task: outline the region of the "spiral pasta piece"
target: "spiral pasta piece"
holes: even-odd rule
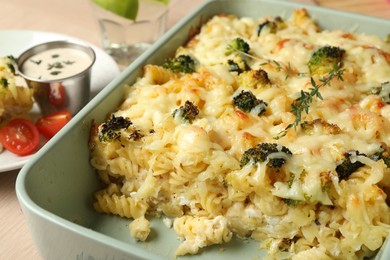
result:
[[[94,207],[98,212],[107,213],[118,215],[122,217],[131,218],[135,218],[139,217],[144,216],[147,210],[148,206],[147,204],[141,201],[136,201],[135,199],[122,195],[118,196],[117,194],[109,195],[105,193],[101,194],[96,194],[95,196],[96,202],[94,203]]]
[[[100,212],[131,218],[130,234],[135,240],[144,241],[151,239],[149,218],[161,217],[182,241],[175,254],[180,255],[200,253],[205,247],[228,242],[234,236],[256,240],[267,252],[266,259],[361,259],[372,256],[379,249],[390,232],[390,210],[388,197],[390,193],[390,104],[388,100],[390,73],[390,44],[377,36],[332,30],[322,30],[305,9],[297,9],[288,20],[280,17],[239,17],[227,14],[213,16],[201,27],[200,32],[177,50],[165,65],[151,64],[145,65],[142,75],[130,86],[126,86],[122,104],[103,122],[93,127],[90,139],[91,163],[105,187],[95,194],[95,209]],[[325,63],[317,63],[316,54],[336,56],[336,65],[327,59]]]
[[[201,217],[183,216],[175,219],[174,224],[174,228],[179,237],[183,238],[185,241],[180,245],[176,251],[176,255],[195,254],[199,251],[199,249],[209,245],[218,244],[230,241],[232,235],[231,231],[227,228],[227,220],[222,216],[218,216],[212,219],[209,219],[205,217]]]

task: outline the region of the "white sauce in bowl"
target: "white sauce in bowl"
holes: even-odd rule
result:
[[[22,66],[22,73],[27,76],[31,78],[42,80],[54,80],[67,78],[77,74],[85,70],[91,65],[92,61],[91,57],[86,53],[84,51],[72,48],[68,48],[57,48],[46,50],[32,56],[25,61]]]

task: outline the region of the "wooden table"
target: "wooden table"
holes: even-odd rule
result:
[[[76,37],[89,42],[97,46],[101,46],[99,35],[98,26],[94,18],[90,4],[87,0],[36,0],[32,1],[20,0],[0,0],[1,11],[0,30],[11,29],[19,29],[48,31],[60,33]],[[41,259],[32,239],[17,200],[14,188],[18,170],[7,172],[0,172],[0,259]],[[318,5],[389,19],[390,17],[390,3],[385,0],[315,0]],[[176,4],[175,9],[171,12],[170,25],[174,23],[196,6],[202,2],[202,0],[181,0]],[[299,0],[299,2],[309,3],[314,0]]]
[[[347,11],[349,12],[353,12],[366,15],[374,16],[387,19],[390,19],[390,0],[314,0],[318,5],[330,8]]]

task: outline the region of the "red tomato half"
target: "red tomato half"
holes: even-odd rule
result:
[[[13,153],[21,156],[31,154],[36,150],[39,145],[39,133],[35,125],[30,120],[24,119],[13,119],[0,129],[0,141],[4,147],[8,150]]]
[[[57,132],[61,129],[71,120],[72,116],[70,111],[66,110],[63,110],[47,115],[41,117],[37,120],[36,125],[40,133],[48,139],[52,138]]]

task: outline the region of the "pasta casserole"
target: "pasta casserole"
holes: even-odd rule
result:
[[[17,75],[14,68],[12,64],[14,58],[10,57],[0,57],[0,126],[13,117],[29,112],[33,105],[32,90],[28,88],[23,78]]]
[[[177,49],[175,56],[163,63],[146,65],[142,76],[128,88],[122,104],[103,122],[95,123],[90,136],[91,163],[105,187],[94,194],[96,211],[133,219],[129,227],[131,236],[140,241],[146,241],[151,230],[150,218],[159,217],[176,233],[181,242],[176,251],[176,255],[197,254],[207,246],[229,242],[233,236],[255,239],[267,252],[267,257],[274,259],[358,259],[374,255],[384,242],[390,231],[390,212],[387,197],[390,185],[390,42],[377,36],[320,28],[305,9],[296,9],[290,17],[268,17],[252,18],[223,14],[212,17],[189,42]]]

